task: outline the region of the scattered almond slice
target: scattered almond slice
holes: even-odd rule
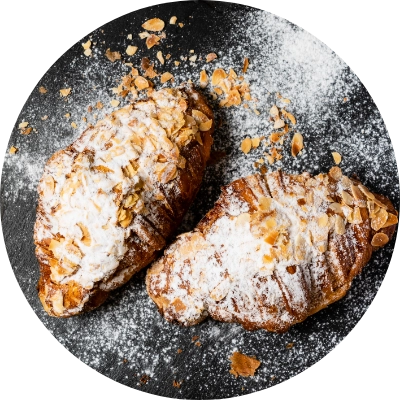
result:
[[[47,93],[47,89],[45,87],[41,86],[39,88],[39,92],[42,94],[46,94]]]
[[[274,129],[279,129],[285,126],[285,122],[281,119],[278,118],[275,122],[274,125]]]
[[[218,85],[221,81],[222,80],[226,78],[227,76],[226,72],[223,69],[219,68],[213,72],[212,79],[212,85],[214,86]]]
[[[13,146],[9,149],[9,153],[13,155],[17,153],[18,152],[18,148],[14,146]]]
[[[126,54],[130,56],[134,55],[137,52],[138,48],[139,47],[135,46],[128,45],[127,49],[126,50]]]
[[[173,75],[171,73],[167,72],[166,72],[162,74],[160,79],[161,83],[165,83],[170,80],[173,79]]]
[[[388,212],[388,217],[386,223],[381,227],[384,228],[385,228],[393,225],[398,223],[398,217],[393,214],[389,213]]]
[[[291,153],[293,157],[296,157],[303,148],[303,137],[300,133],[296,132],[293,137],[292,142],[291,149]]]
[[[184,24],[182,23],[178,23],[178,26],[181,28],[185,27],[184,26]]]
[[[99,101],[96,103],[96,108],[98,109],[102,109],[103,107],[103,103]]]
[[[175,66],[179,66],[180,64],[180,62],[178,61],[174,61]]]
[[[254,137],[256,138],[252,138],[251,141],[252,148],[257,148],[259,146],[261,139],[260,137]]]
[[[197,60],[197,55],[192,55],[194,56],[189,57],[189,61],[194,62]]]
[[[91,56],[92,52],[93,51],[89,48],[84,50],[84,55],[87,57]]]
[[[249,65],[249,59],[246,57],[245,56],[243,67],[242,69],[243,73],[246,73]]]
[[[164,29],[165,25],[164,21],[158,18],[155,18],[148,20],[142,25],[143,29],[150,31],[161,31]]]
[[[170,19],[169,23],[174,25],[175,23],[176,25],[177,17],[176,16],[172,16]]]
[[[160,37],[156,35],[152,34],[146,39],[146,45],[148,49],[150,49],[156,45],[157,45],[160,40]]]
[[[341,155],[337,152],[332,152],[332,154],[334,161],[336,165],[340,164],[340,163],[342,159]]]
[[[251,138],[247,137],[241,142],[241,150],[246,154],[248,154],[251,149],[252,145],[252,143]]]
[[[66,97],[70,94],[72,89],[70,88],[66,88],[64,89],[60,89],[60,94],[62,97]]]
[[[23,121],[25,122],[21,122],[18,127],[19,129],[23,129],[27,127],[29,124],[29,122]]]
[[[134,82],[138,90],[142,90],[148,88],[149,86],[149,82],[144,78],[140,76],[138,76],[135,80]]]
[[[231,362],[231,369],[229,372],[236,377],[241,376],[246,377],[253,376],[261,364],[261,362],[254,357],[247,356],[239,352],[234,352],[230,358]]]
[[[86,41],[88,42],[82,43],[82,46],[84,50],[85,50],[90,48],[92,43],[91,40]]]
[[[108,48],[105,53],[105,55],[109,61],[114,62],[117,60],[121,59],[121,54],[119,52],[115,51],[116,52],[111,52],[110,48]]]
[[[204,70],[203,69],[200,73],[200,78],[199,83],[200,81],[200,86],[201,88],[205,88],[208,84],[209,79],[206,71]]]
[[[111,106],[113,107],[117,107],[120,103],[121,102],[115,99],[114,99],[110,101]]]
[[[32,127],[28,127],[28,128],[21,130],[21,134],[25,135],[29,135],[32,131],[33,129]]]
[[[380,232],[375,234],[371,242],[371,245],[376,247],[380,247],[383,246],[388,243],[389,239],[389,237],[384,233]]]
[[[165,62],[163,55],[161,51],[158,51],[157,54],[157,58],[160,62],[163,66]]]
[[[132,34],[128,34],[127,37],[128,40],[132,40],[133,37]]]
[[[273,105],[270,110],[269,112],[270,116],[274,118],[275,117],[279,116],[279,110],[277,106],[275,105]]]
[[[69,113],[67,113],[63,116],[68,119],[69,118],[71,117],[71,114]]]
[[[72,128],[76,129],[77,128],[77,124],[75,122],[71,122],[71,124]]]
[[[206,62],[208,63],[213,61],[214,60],[218,58],[218,56],[214,53],[211,53],[207,54],[206,58]]]

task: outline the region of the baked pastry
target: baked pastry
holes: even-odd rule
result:
[[[350,287],[352,280],[369,261],[372,251],[387,243],[393,235],[397,221],[397,213],[388,198],[372,193],[358,181],[344,176],[338,167],[333,167],[329,173],[313,177],[309,174],[291,175],[279,171],[263,175],[255,175],[239,179],[224,187],[221,195],[214,208],[207,214],[193,231],[181,235],[148,270],[146,281],[148,293],[166,319],[186,326],[196,324],[208,316],[220,321],[241,323],[246,329],[252,330],[261,328],[269,331],[282,332],[344,296]]]
[[[213,114],[202,96],[189,85],[176,89],[149,90],[147,99],[119,109],[82,133],[80,137],[66,149],[56,152],[46,164],[44,174],[38,186],[39,198],[34,235],[37,257],[40,264],[39,297],[46,311],[52,316],[67,317],[95,308],[105,301],[110,291],[119,287],[154,259],[181,221],[199,188],[210,152],[214,122]]]

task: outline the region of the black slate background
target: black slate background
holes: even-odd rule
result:
[[[270,385],[275,385],[286,380],[304,370],[330,352],[356,325],[373,300],[373,296],[363,297],[363,292],[376,293],[384,279],[393,249],[393,244],[375,255],[369,266],[355,282],[346,299],[321,312],[284,335],[277,335],[260,332],[255,333],[239,332],[246,344],[241,350],[250,354],[268,354],[268,358],[278,360],[280,364],[271,366],[278,379],[267,384],[245,383],[247,390],[252,389],[260,390]],[[3,223],[5,228],[5,238],[11,267],[17,278],[17,282],[43,323],[55,332],[55,336],[61,338],[68,333],[64,326],[65,322],[46,317],[36,296],[35,284],[38,276],[37,263],[33,252],[34,248],[31,239],[32,229],[35,217],[36,192],[31,191],[12,204],[5,202],[4,207]],[[200,398],[226,396],[240,393],[244,381],[236,381],[228,375],[226,369],[216,365],[214,370],[206,370],[199,368],[201,356],[216,345],[212,340],[203,342],[203,348],[193,350],[189,338],[203,332],[204,326],[217,324],[208,320],[204,325],[186,331],[176,327],[163,327],[172,335],[178,335],[185,351],[185,363],[177,363],[177,367],[184,371],[191,370],[196,379],[188,381],[182,388],[183,392],[177,396],[176,390],[170,387],[170,374],[165,374],[166,368],[162,365],[157,369],[158,383],[150,379],[145,391],[170,398]],[[226,29],[223,23],[226,15],[208,14],[222,22],[214,30],[211,25],[197,25],[193,27],[193,35],[188,34],[181,46],[187,49],[204,46],[213,41],[213,45],[224,47],[232,43],[215,43],[219,35],[218,29]],[[68,68],[68,57],[73,58],[80,45],[76,45],[58,61],[57,67],[44,76],[42,82],[51,89],[52,82],[58,89],[59,80],[77,72]],[[98,371],[137,390],[143,390],[143,387],[137,387],[137,379],[123,380],[125,365],[119,365],[118,369],[110,373],[109,368],[118,363],[116,355],[112,353],[104,355],[104,364]],[[51,155],[55,151],[54,143],[48,140],[46,148],[42,147],[43,143],[33,136],[22,139],[15,130],[11,139],[14,144],[24,140],[23,146]],[[118,299],[124,292],[137,289],[143,293],[142,277],[138,276],[129,284],[118,292],[104,308],[118,307]],[[162,9],[168,16],[173,12],[183,19],[191,12],[191,5],[169,6],[164,5]],[[360,84],[359,95],[364,113],[374,112],[374,104],[370,101],[368,91]],[[5,169],[2,173],[1,193],[8,187],[12,187],[16,178],[5,162]],[[121,28],[122,20],[107,27],[107,44],[111,43]],[[285,351],[285,344],[292,341],[300,345],[306,353],[293,355]],[[162,350],[163,343],[156,343],[155,338],[160,337],[158,324],[149,335],[149,341],[154,341],[154,352]],[[82,327],[90,324],[90,320],[99,314],[95,312],[76,319]],[[140,21],[153,15],[153,10],[137,10],[135,17]],[[312,354],[317,342],[325,344],[324,350],[310,358],[307,355],[307,349]],[[65,347],[79,357],[83,349],[71,343]],[[210,382],[210,373],[220,377],[210,389],[203,384]],[[391,174],[396,178],[395,166],[384,166],[388,169],[381,171],[383,175]],[[198,219],[211,199],[202,202],[201,192]],[[61,111],[50,103],[42,106],[47,110],[52,110],[56,116]],[[214,355],[216,359],[226,355],[215,351]],[[218,324],[219,329],[229,331],[229,327]],[[311,332],[317,336],[314,342],[309,340]],[[34,90],[31,99],[40,100]],[[359,110],[354,109],[355,126]],[[399,194],[393,201],[399,206]],[[214,182],[218,186],[218,176]],[[209,364],[214,364],[210,358]],[[203,392],[198,392],[200,386]]]

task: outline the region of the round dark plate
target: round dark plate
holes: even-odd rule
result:
[[[147,56],[156,63],[155,69],[160,72],[170,71],[175,77],[175,84],[191,79],[196,83],[201,69],[232,68],[240,74],[245,56],[251,60],[245,78],[252,84],[252,95],[258,100],[249,107],[220,108],[210,95],[210,89],[204,90],[215,110],[220,125],[215,134],[214,163],[209,166],[201,189],[180,231],[192,229],[218,198],[221,185],[257,171],[253,164],[266,151],[261,146],[246,156],[238,148],[243,137],[267,136],[272,130],[267,111],[278,100],[277,92],[291,101],[287,108],[297,117],[296,129],[304,135],[305,148],[300,157],[290,157],[290,139],[284,144],[283,159],[269,168],[298,173],[306,170],[312,173],[327,172],[333,164],[331,152],[336,150],[344,157],[341,166],[346,175],[356,174],[373,191],[387,195],[399,209],[399,183],[394,152],[380,113],[363,85],[346,64],[321,42],[295,25],[268,13],[236,4],[199,1],[187,1],[151,7],[128,14],[97,29],[67,51],[48,71],[34,89],[18,118],[9,143],[20,149],[16,155],[6,155],[2,178],[1,208],[4,237],[9,257],[17,279],[28,301],[42,322],[71,353],[96,370],[116,381],[146,392],[174,398],[226,398],[265,389],[298,374],[322,358],[346,336],[360,319],[376,295],[388,267],[395,240],[376,253],[343,299],[281,335],[263,331],[247,332],[241,326],[208,320],[194,327],[184,328],[168,324],[161,317],[144,289],[144,270],[111,296],[107,303],[90,313],[64,320],[48,317],[37,298],[38,264],[34,255],[33,232],[37,201],[36,187],[46,161],[53,153],[71,143],[85,127],[84,117],[91,123],[95,112],[99,118],[111,110],[110,101],[115,97],[110,89],[116,86],[119,78],[131,70],[124,62],[139,66],[142,57]],[[262,363],[254,378],[236,378],[229,373],[229,357],[235,350],[257,357]],[[150,51],[138,36],[143,22],[156,16],[166,21],[166,38]],[[21,135],[18,124],[26,120],[37,130],[26,136]],[[122,53],[122,60],[111,63],[103,54],[109,49]],[[92,57],[85,57],[81,44],[90,39],[94,44]],[[172,56],[162,67],[155,57],[158,50]],[[128,44],[139,46],[138,52],[131,58],[124,53]],[[105,104],[103,109],[88,113],[88,105],[95,106],[98,100]],[[60,97],[59,89],[72,87],[72,93],[65,99]],[[213,63],[205,63],[205,56],[212,52],[219,55]],[[183,26],[168,24],[169,18],[174,15]],[[194,54],[198,56],[194,63],[187,59]],[[41,85],[47,89],[46,95],[39,92]],[[72,128],[71,122],[76,122],[77,129]]]

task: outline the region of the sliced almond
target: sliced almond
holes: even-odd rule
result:
[[[160,37],[156,35],[152,34],[146,39],[146,45],[148,49],[150,49],[156,45],[157,45],[160,40]]]
[[[137,52],[138,48],[139,47],[135,46],[128,45],[128,47],[126,49],[126,54],[130,56],[134,55]]]
[[[285,126],[285,122],[281,119],[278,118],[275,122],[274,125],[274,129],[279,129]]]
[[[176,16],[172,16],[170,19],[169,23],[172,24],[176,24],[177,18]]]
[[[42,94],[46,94],[47,93],[47,89],[45,87],[41,86],[39,88],[39,92]]]
[[[375,231],[379,231],[385,224],[386,223],[388,218],[388,214],[386,210],[382,208],[379,209],[379,210],[371,220],[371,226]]]
[[[213,120],[211,119],[206,122],[201,123],[199,126],[199,130],[203,132],[206,131],[210,130],[212,126]]]
[[[369,199],[374,200],[375,198],[374,194],[371,193],[364,185],[360,184],[359,183],[358,187],[365,196]]]
[[[246,57],[245,57],[242,71],[244,72],[242,73],[246,73],[249,65],[249,59]]]
[[[365,197],[361,191],[356,185],[352,184],[351,187],[351,191],[353,196],[355,200],[359,202],[363,202],[365,205],[366,208]]]
[[[260,137],[254,137],[256,138],[251,138],[252,148],[257,148],[259,146],[261,139]]]
[[[164,21],[158,18],[152,18],[154,19],[147,20],[142,26],[142,28],[147,30],[150,31],[161,31],[164,29],[165,25]]]
[[[327,213],[326,215],[325,213],[321,215],[318,219],[318,226],[321,227],[326,227],[328,224],[329,219]]]
[[[114,62],[117,60],[121,59],[121,55],[118,51],[112,52],[109,47],[106,51],[105,55],[109,61]]]
[[[265,242],[271,245],[274,245],[279,235],[279,232],[274,230],[273,230],[269,232],[268,233],[264,239]]]
[[[386,210],[387,210],[387,206],[383,203],[380,201],[375,197],[373,200],[374,203],[378,206]]]
[[[89,39],[87,42],[83,43],[82,44],[83,49],[86,50],[90,48],[92,43],[91,42]]]
[[[385,228],[393,225],[398,223],[398,217],[396,215],[389,213],[388,212],[388,217],[386,223],[381,227],[384,228]]]
[[[291,147],[291,153],[293,157],[296,157],[303,148],[303,137],[300,133],[296,132],[293,137]]]
[[[335,225],[335,230],[336,234],[343,235],[345,232],[345,224],[343,218],[339,215],[336,214]]]
[[[163,84],[172,79],[173,79],[173,75],[171,73],[167,72],[166,72],[162,74],[160,80],[162,84]]]
[[[389,237],[384,233],[376,233],[373,238],[371,242],[371,245],[376,247],[380,247],[383,246],[388,243],[389,239]]]
[[[260,211],[267,212],[269,211],[272,203],[272,198],[268,197],[261,197],[259,200],[258,207]]]
[[[227,76],[226,72],[223,69],[219,68],[213,72],[212,79],[212,85],[215,86],[219,84],[221,80],[225,79]]]
[[[149,86],[149,82],[144,78],[140,76],[138,76],[135,80],[134,82],[138,90],[142,90],[148,88]]]
[[[214,53],[211,53],[207,54],[206,58],[206,62],[208,63],[213,61],[214,60],[218,58],[218,56]]]
[[[60,89],[60,94],[62,97],[66,97],[70,94],[72,89],[70,88],[66,88],[64,89]]]
[[[200,86],[201,88],[205,88],[208,84],[209,79],[206,71],[204,70],[203,69],[200,73],[200,78],[199,83],[200,81]]]
[[[157,58],[160,62],[163,66],[165,62],[163,55],[161,51],[158,51],[157,54]]]
[[[353,205],[354,201],[353,197],[348,193],[346,191],[342,191],[341,194],[342,198],[344,203],[349,206]]]
[[[164,169],[161,174],[160,177],[160,182],[164,184],[168,183],[169,182],[175,178],[177,174],[177,169],[176,165],[172,164],[168,164]]]
[[[295,256],[296,260],[300,261],[304,260],[306,253],[306,244],[305,240],[303,236],[299,234],[299,235],[296,236],[295,243]]]
[[[10,150],[9,148],[9,153],[12,154],[12,155],[17,153],[18,152],[18,148],[14,146],[11,146]]]
[[[248,154],[251,149],[252,145],[252,142],[250,138],[248,137],[247,137],[242,141],[241,146],[241,150],[246,154]]]
[[[274,118],[275,117],[279,116],[279,110],[277,106],[275,105],[273,105],[270,110],[269,112],[270,116]]]
[[[113,107],[117,107],[120,103],[121,102],[115,99],[114,99],[110,101],[111,106]]]
[[[338,164],[336,165],[340,164],[340,163],[342,159],[341,155],[337,152],[332,152],[332,154],[335,164]]]
[[[288,112],[287,112],[286,116],[290,121],[293,125],[296,125],[297,122],[296,119],[293,114],[292,114]]]
[[[339,181],[340,180],[342,176],[342,172],[340,168],[338,167],[332,167],[328,173],[331,178],[337,181]]]
[[[353,211],[352,218],[351,224],[361,224],[363,221],[361,214],[360,209],[359,207],[355,207]]]

